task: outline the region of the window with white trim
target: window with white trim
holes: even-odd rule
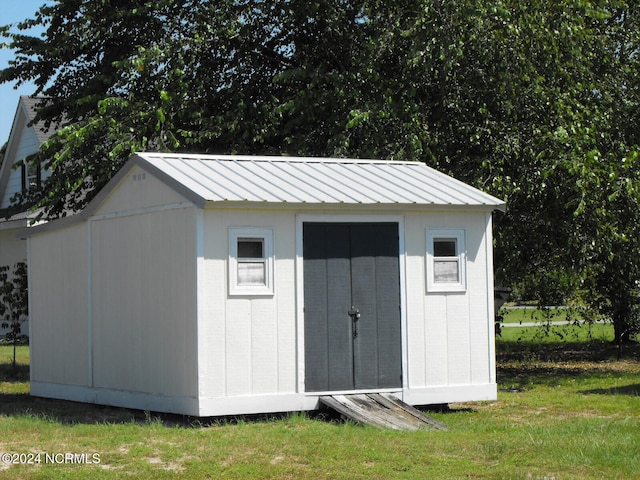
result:
[[[229,294],[234,295],[273,295],[273,231],[269,229],[247,228],[230,228],[229,233]]]
[[[466,258],[464,230],[427,230],[427,292],[464,292],[466,288]]]

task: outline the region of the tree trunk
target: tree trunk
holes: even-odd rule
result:
[[[614,341],[616,345],[620,346],[631,342],[630,327],[626,320],[619,315],[613,318],[614,328]]]

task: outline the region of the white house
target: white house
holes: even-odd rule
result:
[[[199,416],[309,410],[318,408],[320,396],[343,392],[388,392],[413,405],[496,399],[493,311],[492,211],[505,209],[504,202],[416,162],[138,153],[126,165],[81,213],[24,230],[29,244],[31,395]]]
[[[47,177],[47,172],[42,169],[28,164],[26,159],[38,151],[40,147],[51,135],[53,131],[45,129],[43,123],[30,124],[35,118],[38,104],[45,99],[41,97],[35,97],[21,96],[18,103],[6,149],[0,168],[0,213],[12,205],[12,197],[17,193],[22,193],[32,188],[39,188],[41,182]],[[18,262],[26,260],[26,242],[19,239],[17,235],[19,231],[28,225],[31,213],[27,211],[16,212],[8,219],[0,215],[0,265],[14,265]]]
[[[6,218],[4,213],[12,204],[12,199],[15,194],[27,191],[32,188],[39,188],[41,182],[47,177],[47,171],[31,165],[25,160],[31,155],[37,152],[42,144],[51,136],[52,131],[45,129],[43,123],[30,124],[35,118],[38,104],[45,99],[41,97],[20,96],[4,156],[0,165],[0,266],[8,266],[12,269],[19,262],[27,261],[27,249],[26,242],[18,238],[18,232],[28,226],[33,214],[27,210],[12,212],[10,217]],[[0,338],[7,332],[0,328]]]

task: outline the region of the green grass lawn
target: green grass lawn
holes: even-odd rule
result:
[[[581,310],[576,308],[556,307],[552,307],[545,309],[540,309],[533,307],[509,307],[511,308],[502,307],[499,313],[503,318],[503,322],[508,323],[514,323],[533,322],[542,323],[550,321],[574,321],[582,319]]]
[[[448,431],[395,432],[354,425],[326,413],[206,420],[35,398],[28,396],[28,349],[19,349],[19,370],[9,372],[10,348],[0,345],[0,452],[23,453],[25,460],[40,458],[40,463],[15,465],[0,463],[0,479],[164,478],[383,479],[391,478],[440,479],[462,478],[509,479],[636,479],[640,468],[640,347],[626,348],[618,361],[618,351],[604,340],[572,341],[555,338],[543,341],[532,336],[530,340],[503,338],[497,340],[499,397],[497,401],[457,404],[430,414],[450,427]],[[76,454],[84,463],[64,463],[65,453]]]
[[[498,338],[508,342],[532,342],[545,343],[588,342],[612,342],[614,338],[614,331],[613,326],[610,322],[596,323],[584,322],[580,315],[580,311],[576,309],[558,308],[551,308],[547,310],[541,310],[534,308],[502,308],[500,312],[503,327]],[[535,323],[537,327],[520,327],[516,325]],[[569,324],[558,324],[554,322],[572,322]]]
[[[541,324],[540,326],[532,327],[521,327],[517,326],[506,327],[502,326],[499,338],[506,342],[536,342],[544,344],[553,343],[580,342],[588,342],[592,341],[601,342],[612,342],[614,338],[614,330],[611,324],[560,325],[546,324]]]

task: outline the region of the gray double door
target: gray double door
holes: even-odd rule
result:
[[[400,290],[398,223],[304,223],[303,228],[305,358],[305,388],[307,392],[364,390],[402,387]]]

